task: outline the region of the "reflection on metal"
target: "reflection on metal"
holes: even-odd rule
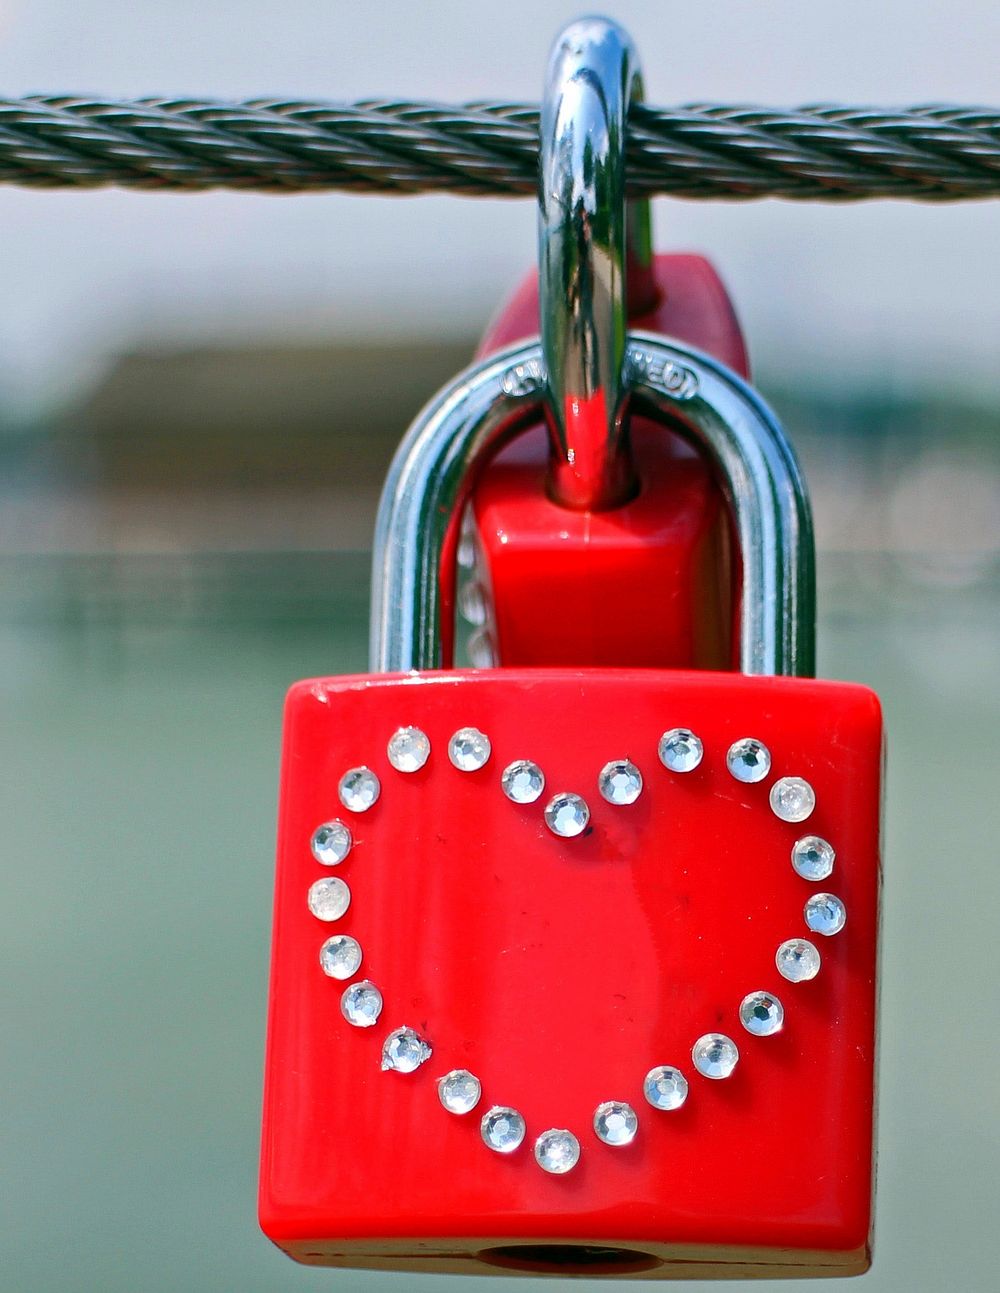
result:
[[[626,500],[636,487],[625,433],[622,373],[626,341],[626,283],[644,298],[656,295],[652,281],[649,203],[644,200],[625,202],[625,142],[628,107],[642,98],[642,84],[636,53],[625,31],[604,18],[586,18],[570,24],[557,39],[551,54],[540,116],[539,251],[540,334],[549,383],[548,416],[553,452],[549,489],[559,502],[578,509],[611,508]]]
[[[650,334],[632,333],[626,349],[625,384],[636,410],[665,421],[685,436],[711,461],[731,510],[740,553],[742,573],[739,660],[743,672],[810,676],[814,667],[814,549],[808,498],[795,456],[777,420],[759,396],[734,373],[707,356]],[[396,453],[382,495],[376,527],[372,587],[371,666],[375,671],[403,671],[441,667],[439,574],[445,538],[452,516],[464,501],[480,467],[501,444],[537,416],[543,370],[540,344],[534,342],[508,348],[469,368],[440,393],[418,416]]]

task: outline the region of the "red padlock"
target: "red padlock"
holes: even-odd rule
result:
[[[482,360],[431,402],[401,444],[382,495],[373,565],[372,674],[298,683],[288,697],[283,758],[260,1204],[265,1233],[303,1263],[432,1271],[678,1276],[847,1275],[867,1268],[870,1244],[882,723],[877,698],[862,686],[813,681],[813,544],[807,499],[793,454],[771,413],[739,375],[707,356],[654,335],[624,333],[623,240],[612,236],[605,263],[588,240],[597,225],[624,225],[623,183],[615,200],[581,204],[549,279],[569,282],[582,307],[555,332]],[[594,667],[449,671],[450,591],[459,519],[482,467],[546,407],[557,451],[549,488],[562,503],[621,507],[634,488],[623,409],[672,427],[704,458],[727,501],[739,565],[738,672]],[[632,51],[615,25],[592,19],[568,29],[556,51],[578,69],[566,82],[618,124],[577,137],[588,178],[616,159],[593,141],[620,139]],[[563,586],[552,566],[551,614],[573,622],[586,564]],[[677,596],[670,573],[621,608],[639,616],[646,598]],[[594,290],[611,284],[602,327]]]
[[[467,1272],[486,1269],[655,1275],[847,1274],[866,1269],[870,1227],[881,723],[877,699],[865,688],[792,677],[811,656],[811,530],[795,463],[770,413],[734,373],[655,338],[631,339],[627,376],[636,403],[686,429],[727,483],[742,554],[741,674],[594,669],[440,672],[438,566],[469,466],[538,406],[541,350],[530,344],[489,360],[441,394],[403,442],[384,497],[377,542],[372,662],[391,673],[299,683],[289,697],[283,765],[261,1201],[264,1230],[297,1260],[321,1264]]]

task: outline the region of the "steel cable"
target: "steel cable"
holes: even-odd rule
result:
[[[0,182],[37,187],[119,186],[182,190],[225,188],[286,192],[329,189],[406,194],[437,191],[492,196],[532,194],[536,184],[538,112],[533,106],[493,102],[454,106],[377,99],[349,105],[265,99],[234,103],[187,99],[105,100],[64,96],[35,96],[18,100],[0,100]],[[628,182],[631,194],[666,194],[693,199],[778,198],[831,201],[888,198],[949,201],[1000,194],[1000,109],[934,104],[895,109],[819,104],[787,110],[737,105],[696,104],[678,108],[634,107],[629,121]]]

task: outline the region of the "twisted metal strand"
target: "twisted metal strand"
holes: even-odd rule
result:
[[[182,99],[149,99],[121,102],[63,96],[36,96],[21,100],[0,100],[0,182],[40,187],[119,185],[144,188],[188,190],[220,187],[284,192],[326,189],[397,193],[436,191],[495,196],[533,194],[536,185],[538,113],[534,106],[490,102],[454,107],[394,100],[374,100],[348,105],[264,99],[235,103]],[[834,201],[893,198],[948,201],[1000,194],[1000,109],[933,104],[895,110],[826,104],[783,110],[737,105],[696,104],[678,108],[633,107],[628,130],[628,181],[631,194],[666,194],[695,199],[779,198]]]

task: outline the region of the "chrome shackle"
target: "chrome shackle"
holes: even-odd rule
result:
[[[740,587],[739,667],[745,674],[810,675],[814,671],[815,604],[813,535],[808,497],[795,455],[772,411],[747,383],[711,357],[651,334],[635,333],[628,336],[623,373],[625,391],[636,411],[664,421],[687,438],[711,463],[730,507],[741,564]],[[446,387],[420,413],[399,446],[387,476],[377,518],[373,561],[370,663],[373,671],[405,671],[442,667],[440,568],[451,521],[465,500],[479,470],[503,443],[536,419],[547,389],[542,347],[538,341],[516,345],[473,365]]]
[[[551,52],[540,112],[539,231],[539,304],[541,345],[549,379],[545,407],[551,442],[549,490],[556,501],[575,509],[603,509],[621,504],[635,492],[636,483],[628,445],[624,380],[627,288],[645,305],[657,297],[652,271],[650,208],[647,200],[625,202],[625,139],[629,104],[642,99],[643,88],[636,50],[624,29],[604,18],[585,18],[568,25],[557,39]]]

